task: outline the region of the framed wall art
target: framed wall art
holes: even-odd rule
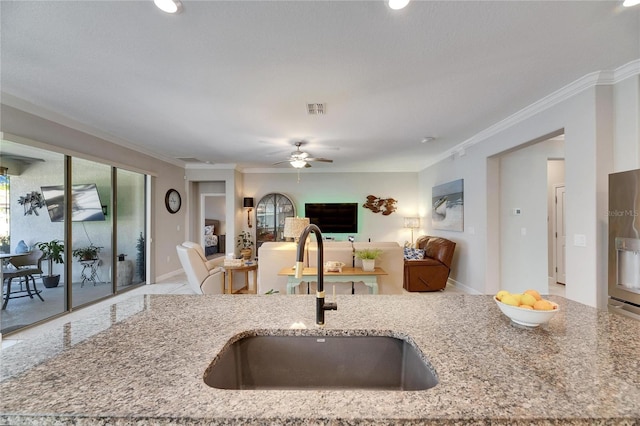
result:
[[[432,229],[455,231],[463,232],[464,228],[464,202],[463,179],[460,179],[432,187]]]

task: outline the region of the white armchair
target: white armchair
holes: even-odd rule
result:
[[[195,249],[205,264],[208,270],[214,269],[220,266],[218,261],[214,260],[216,259],[208,260],[206,257],[204,248],[198,243],[190,241],[186,241],[181,244],[186,247]]]
[[[224,272],[222,267],[214,267],[210,270],[207,263],[200,254],[197,248],[192,247],[188,247],[184,244],[176,246],[177,252],[191,288],[193,289],[196,294],[224,294]]]

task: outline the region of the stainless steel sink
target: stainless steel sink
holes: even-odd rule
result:
[[[226,346],[206,370],[204,380],[207,385],[221,389],[298,389],[358,389],[407,391],[429,389],[439,383],[436,372],[411,343],[405,340],[388,336],[251,336],[242,338]]]

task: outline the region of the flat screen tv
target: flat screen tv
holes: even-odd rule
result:
[[[311,223],[317,225],[323,233],[358,233],[358,203],[305,203],[305,217],[309,218]]]
[[[71,217],[73,222],[88,221],[104,221],[105,217],[103,213],[102,206],[97,189],[96,184],[76,184],[72,186],[72,208]],[[64,219],[64,188],[61,184],[54,186],[42,186],[41,190],[44,197],[49,215],[52,222],[62,222]]]

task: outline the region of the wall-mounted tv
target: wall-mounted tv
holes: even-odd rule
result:
[[[358,203],[305,203],[305,217],[309,218],[311,223],[317,225],[323,233],[358,233]]]
[[[97,189],[96,184],[76,184],[72,186],[72,211],[71,215],[74,222],[87,221],[104,221],[105,219],[99,195]],[[64,219],[64,186],[60,185],[54,186],[42,186],[41,190],[46,203],[49,215],[52,222],[62,222]]]

